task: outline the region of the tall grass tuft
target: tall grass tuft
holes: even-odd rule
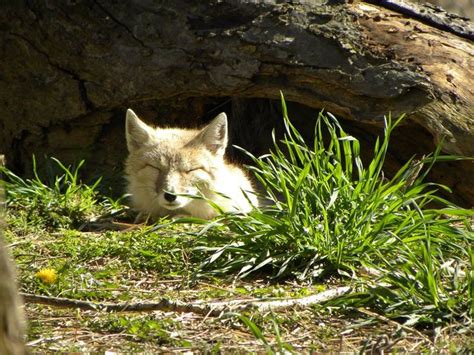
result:
[[[0,172],[4,178],[0,181],[5,187],[8,207],[26,213],[25,217],[26,223],[40,226],[47,229],[60,227],[65,228],[78,227],[83,223],[95,216],[106,212],[110,212],[116,207],[114,201],[110,199],[99,198],[97,190],[100,178],[91,185],[84,184],[79,177],[79,171],[85,161],[81,161],[74,167],[65,165],[55,158],[49,158],[60,170],[60,174],[54,176],[51,183],[45,183],[38,174],[36,160],[33,155],[33,179],[24,179],[5,167],[0,167]]]
[[[261,157],[251,156],[255,165],[250,168],[264,188],[264,196],[270,207],[259,208],[246,215],[228,214],[214,221],[212,227],[206,226],[207,245],[198,249],[209,254],[200,269],[200,273],[215,274],[235,273],[242,278],[263,268],[270,271],[274,277],[294,276],[300,279],[325,279],[335,276],[348,280],[359,287],[357,296],[351,295],[351,304],[372,304],[393,311],[401,307],[417,321],[425,316],[426,312],[415,313],[426,306],[430,314],[455,314],[461,317],[473,312],[472,295],[472,252],[473,233],[466,218],[474,215],[473,211],[457,207],[438,195],[438,190],[450,190],[445,186],[423,181],[435,161],[462,159],[456,156],[442,156],[439,149],[421,161],[409,160],[390,180],[384,177],[383,168],[391,134],[404,117],[393,121],[390,116],[385,119],[384,135],[376,141],[372,159],[366,167],[361,160],[359,141],[345,132],[333,115],[320,113],[315,123],[315,138],[312,146],[307,144],[288,118],[285,102],[282,96],[282,102],[286,132],[281,142],[275,140],[271,153]]]

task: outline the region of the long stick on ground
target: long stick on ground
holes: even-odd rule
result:
[[[317,304],[333,299],[351,291],[350,287],[338,287],[317,294],[301,298],[293,299],[265,300],[261,301],[250,300],[233,300],[225,302],[202,302],[187,303],[166,299],[162,299],[158,302],[144,303],[104,303],[45,296],[23,293],[21,295],[26,303],[32,303],[48,305],[57,307],[74,308],[89,310],[111,312],[138,312],[161,311],[169,311],[181,313],[194,313],[202,315],[219,316],[227,312],[234,312],[252,309],[263,311],[282,309],[293,307],[305,307]]]

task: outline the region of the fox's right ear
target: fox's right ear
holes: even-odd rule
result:
[[[129,152],[131,152],[138,149],[148,142],[151,138],[153,129],[138,118],[138,116],[130,109],[128,109],[126,115],[126,135],[127,145]]]

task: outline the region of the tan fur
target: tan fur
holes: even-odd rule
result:
[[[126,135],[129,154],[125,167],[128,183],[128,189],[133,207],[143,215],[154,217],[171,216],[189,216],[210,219],[218,213],[205,199],[212,201],[225,211],[236,211],[249,212],[257,203],[252,185],[242,169],[225,161],[224,155],[227,144],[227,116],[222,112],[208,125],[200,130],[173,128],[154,128],[147,125],[137,117],[135,113],[129,109],[126,118]],[[204,196],[201,200],[182,195]],[[176,199],[169,202],[166,197]]]

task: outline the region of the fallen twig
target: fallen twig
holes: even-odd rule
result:
[[[338,287],[336,288],[327,290],[314,295],[307,296],[307,297],[287,299],[269,300],[259,300],[257,301],[253,300],[249,302],[248,300],[237,300],[209,303],[213,307],[232,310],[237,310],[256,309],[260,311],[265,311],[283,309],[296,306],[299,307],[305,307],[321,303],[338,297],[349,292],[351,287]]]
[[[321,303],[340,296],[349,292],[350,287],[337,287],[337,288],[324,291],[317,294],[301,298],[293,299],[263,300],[237,300],[214,302],[201,302],[187,303],[166,299],[162,299],[158,302],[144,303],[108,303],[94,302],[64,298],[44,296],[25,293],[20,293],[26,303],[32,303],[48,305],[57,307],[74,308],[89,310],[111,312],[135,312],[162,311],[184,313],[194,313],[207,316],[219,316],[227,312],[233,312],[254,309],[261,311],[283,309],[293,307],[305,307]]]

